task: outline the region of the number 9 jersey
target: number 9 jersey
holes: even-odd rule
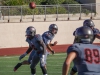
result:
[[[78,75],[100,75],[100,46],[91,44],[84,44],[80,43],[76,43],[72,45],[68,48],[67,53],[69,54],[71,52],[76,52],[77,53],[77,57],[75,57],[74,62],[75,65],[77,69],[78,73]]]

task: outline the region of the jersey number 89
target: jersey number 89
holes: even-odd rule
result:
[[[99,64],[100,63],[100,59],[99,50],[95,49],[91,50],[92,49],[87,49],[83,50],[85,51],[85,60],[89,63],[94,63]]]

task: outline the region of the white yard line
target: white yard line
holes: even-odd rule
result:
[[[13,58],[17,57],[18,58],[20,56],[1,56],[0,59],[5,58]],[[56,55],[66,55],[66,53],[60,53],[58,54],[53,54]],[[28,55],[24,57],[29,57],[29,55]],[[52,55],[51,53],[50,55]]]
[[[23,71],[18,71],[20,74],[20,72],[24,73],[29,72],[30,74],[30,71],[25,71],[27,70]],[[15,71],[6,71],[7,72],[11,72],[11,73]],[[0,71],[0,73],[6,72],[4,71]],[[47,72],[50,73],[51,73],[51,74],[56,72]],[[55,73],[57,74],[62,72],[57,72]],[[38,71],[38,73],[41,73],[41,71]],[[15,72],[15,73],[16,73],[17,72]]]

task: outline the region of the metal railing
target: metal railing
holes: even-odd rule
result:
[[[21,22],[26,20],[26,21],[30,20],[31,21],[48,21],[57,20],[55,21],[60,20],[70,20],[72,18],[78,19],[77,18],[80,20],[83,18],[81,17],[88,18],[86,17],[93,19],[95,16],[96,18],[94,19],[99,19],[99,16],[96,16],[100,14],[99,11],[96,10],[100,7],[100,4],[64,4],[62,5],[37,5],[35,9],[30,9],[29,6],[0,6],[0,20],[7,20],[7,22],[9,22],[13,20],[13,21],[15,20],[19,20]]]

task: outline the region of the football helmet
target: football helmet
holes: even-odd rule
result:
[[[91,19],[87,19],[83,22],[83,26],[94,27],[95,26],[93,21]]]
[[[49,27],[49,31],[53,34],[57,34],[58,30],[58,26],[55,24],[51,24]]]
[[[78,28],[75,33],[75,40],[76,42],[74,43],[92,43],[94,36],[93,31],[90,27],[84,26],[79,28]]]
[[[26,36],[29,38],[33,38],[36,33],[36,29],[32,26],[28,26],[30,27],[27,27],[26,32]]]

